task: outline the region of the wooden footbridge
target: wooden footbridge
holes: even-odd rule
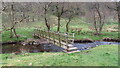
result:
[[[78,49],[78,48],[73,45],[74,41],[74,33],[70,34],[62,33],[55,32],[42,30],[40,28],[36,28],[35,30],[35,34],[34,35],[38,37],[43,38],[50,42],[51,43],[61,47],[64,48],[64,52],[68,53],[72,53],[80,51]]]

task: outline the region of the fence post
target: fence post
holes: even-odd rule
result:
[[[72,42],[74,45],[74,41],[75,33],[73,33],[73,37]]]
[[[45,33],[43,28],[43,39],[45,37]]]
[[[48,35],[49,43],[50,45],[50,31],[48,31]]]
[[[67,52],[68,50],[68,36],[66,34],[66,40]]]
[[[59,44],[61,48],[61,42],[60,37],[60,33],[58,34],[59,36]]]
[[[42,37],[44,37],[44,31],[42,29]]]
[[[42,37],[44,37],[44,33],[42,29],[41,32],[42,30]]]
[[[54,35],[55,35],[53,31],[53,38],[54,44],[55,46],[55,36]]]
[[[42,32],[40,28],[40,36],[42,36]]]
[[[45,37],[45,30],[43,36],[44,34],[44,39]]]
[[[38,35],[40,38],[40,30],[38,30]]]

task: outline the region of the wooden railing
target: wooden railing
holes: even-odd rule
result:
[[[36,34],[39,34],[37,35],[43,38],[47,38],[45,39],[49,41],[49,42],[61,47],[67,48],[68,43],[69,44],[73,44],[74,42],[74,33],[69,34],[71,33],[62,33],[58,32],[60,33],[56,32],[43,30],[39,28],[36,28],[35,31]]]

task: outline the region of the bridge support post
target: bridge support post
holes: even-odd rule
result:
[[[74,40],[75,34],[74,32],[73,35],[72,44],[74,44]]]
[[[44,39],[44,31],[42,29],[42,36]]]
[[[59,36],[59,44],[61,48],[61,45],[60,34],[58,34]]]
[[[43,36],[45,39],[45,31],[43,29]]]
[[[39,37],[41,37],[41,30],[39,30]]]
[[[56,34],[52,33],[53,34],[53,38],[54,44],[55,46],[55,36],[54,35]]]
[[[68,44],[68,36],[66,36],[66,45],[67,49],[66,49],[68,52],[68,47],[69,49]]]
[[[43,37],[43,31],[41,29],[41,37]]]
[[[49,37],[48,41],[50,45],[50,31],[48,31],[48,39]]]
[[[40,29],[40,36],[42,36],[42,31]]]

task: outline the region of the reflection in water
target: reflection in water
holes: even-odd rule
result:
[[[59,52],[63,50],[64,49],[55,45],[50,44],[38,45],[28,45],[14,44],[10,44],[8,45],[2,45],[2,53],[26,53],[31,52],[29,53],[40,52]]]
[[[10,44],[8,45],[2,45],[2,53],[24,53],[28,52],[32,53],[37,52],[60,52],[64,50],[64,49],[55,45],[51,44],[37,45],[26,45],[14,44]],[[120,43],[116,42],[103,42],[95,41],[97,42],[89,43],[74,43],[73,45],[79,49],[80,50],[85,50],[101,45],[110,45],[115,44],[116,45],[120,45]]]

